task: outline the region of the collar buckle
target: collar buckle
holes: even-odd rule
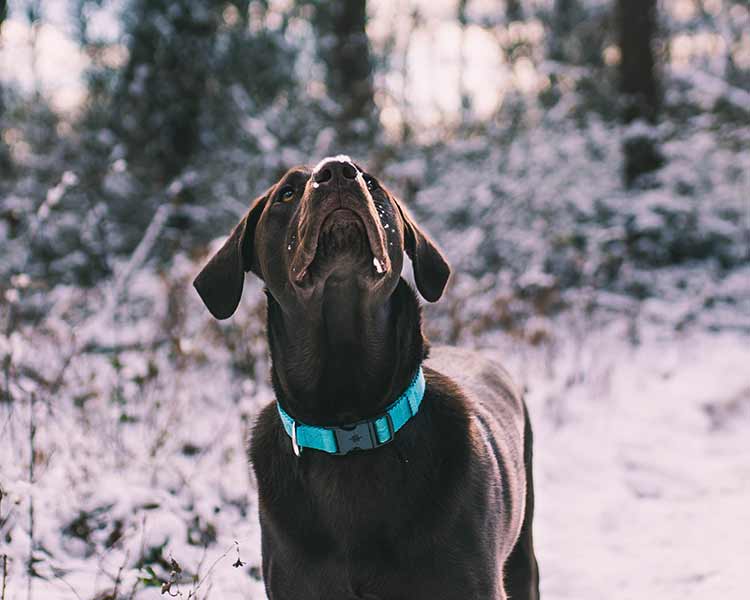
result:
[[[371,420],[367,421],[362,421],[349,426],[341,426],[332,429],[337,445],[337,455],[343,455],[355,450],[368,450],[376,448],[386,444],[394,438],[394,429],[392,420],[390,414],[386,413],[385,416],[387,420],[389,434],[387,439],[383,442],[379,441],[375,421]]]

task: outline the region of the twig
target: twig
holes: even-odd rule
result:
[[[136,351],[143,352],[157,349],[170,341],[168,338],[160,338],[147,343],[143,342],[138,342],[107,345],[102,345],[92,341],[87,344],[80,349],[80,353],[91,354],[117,354],[129,351]]]
[[[124,562],[120,566],[118,570],[116,578],[114,584],[112,595],[113,600],[117,600],[118,596],[118,589],[121,582],[121,578],[123,570],[129,559],[129,552],[126,552]]]
[[[141,542],[140,553],[138,562],[142,564],[144,559],[145,551],[145,536],[146,522],[147,520],[145,514],[142,519],[141,536]],[[138,586],[140,582],[140,578],[136,577],[127,600],[133,600]]]
[[[0,539],[3,539],[6,524],[9,523],[14,514],[16,510],[13,504],[11,504],[8,509],[7,513],[3,517],[2,510],[2,504],[3,500],[7,495],[3,489],[0,485]],[[0,429],[0,439],[2,439],[2,435],[3,431]]]
[[[58,372],[57,376],[50,383],[50,396],[55,395],[59,389],[62,385],[64,381],[65,374],[74,356],[73,352],[69,352],[63,360],[63,363]]]
[[[196,594],[198,590],[201,586],[211,574],[214,569],[220,561],[224,559],[232,550],[235,547],[232,544],[225,552],[214,561],[204,576],[200,579],[196,585],[190,592],[190,599]]]
[[[153,248],[162,230],[173,210],[173,206],[172,201],[159,206],[152,219],[143,237],[131,256],[125,268],[120,275],[115,281],[110,295],[105,306],[104,314],[112,314],[117,303],[123,291],[133,274],[144,262]]]
[[[6,596],[7,569],[7,555],[3,554],[2,559],[3,570],[2,583],[2,588],[0,592],[0,600],[5,600]]]
[[[214,582],[212,580],[211,583],[209,585],[203,600],[208,600],[210,596],[213,589]]]
[[[33,574],[34,532],[34,501],[33,496],[34,474],[34,465],[36,456],[35,447],[36,427],[34,414],[36,394],[32,393],[30,396],[29,407],[29,448],[30,452],[28,474],[30,488],[29,501],[29,511],[28,515],[29,521],[29,552],[27,570],[27,600],[32,600]]]
[[[56,573],[53,568],[53,576],[64,584],[71,590],[78,600],[82,600],[81,596],[79,595],[77,591],[69,582],[65,580],[63,576],[57,573]]]
[[[12,354],[10,351],[3,360],[4,388],[4,394],[2,400],[9,403],[13,400],[11,395],[10,380],[12,361]],[[9,339],[15,327],[15,320],[16,310],[14,302],[8,302],[7,307],[8,305],[7,319],[5,329],[5,336]]]
[[[128,596],[128,600],[134,600],[136,592],[140,583],[140,580],[137,576],[134,581],[133,585]]]
[[[128,283],[135,272],[144,263],[157,241],[169,217],[173,212],[176,199],[176,195],[172,193],[173,185],[166,191],[172,197],[158,207],[142,238],[122,271],[114,276],[114,280],[107,294],[102,308],[93,314],[79,329],[83,332],[80,339],[74,344],[73,354],[77,354],[83,349],[98,346],[99,333],[105,320],[113,315]]]

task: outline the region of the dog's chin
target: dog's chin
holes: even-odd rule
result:
[[[315,256],[302,280],[296,282],[298,287],[308,292],[323,288],[328,283],[340,284],[349,281],[364,284],[370,283],[374,284],[383,277],[383,268],[380,262],[374,259],[365,225],[360,217],[349,209],[337,209],[326,218],[320,230]]]

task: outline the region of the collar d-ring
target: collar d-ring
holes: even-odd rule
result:
[[[293,422],[291,441],[294,454],[298,457],[300,457],[302,450],[297,441],[297,434],[298,422]]]

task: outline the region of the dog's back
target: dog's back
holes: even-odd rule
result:
[[[534,556],[531,526],[534,504],[532,474],[532,434],[528,414],[520,393],[507,372],[500,364],[481,352],[445,346],[432,348],[426,365],[452,379],[460,388],[469,404],[469,409],[474,419],[476,440],[485,448],[477,448],[478,453],[486,455],[490,462],[491,484],[500,487],[499,508],[502,512],[501,519],[508,534],[499,540],[503,547],[498,549],[499,555],[508,557],[506,565],[506,587],[511,598],[538,599],[538,570]]]

